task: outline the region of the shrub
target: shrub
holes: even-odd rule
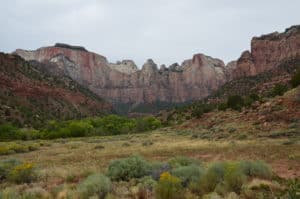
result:
[[[15,139],[19,139],[18,130],[18,128],[17,128],[11,124],[0,124],[0,140],[6,140]]]
[[[236,193],[240,193],[242,186],[246,180],[246,176],[243,173],[241,169],[237,163],[232,163],[227,165],[224,177],[224,183],[227,191],[230,192],[232,191]]]
[[[254,101],[259,101],[260,99],[259,95],[255,94],[256,93],[252,93],[249,95],[249,99],[250,98]]]
[[[7,155],[15,153],[15,151],[13,151],[13,150],[8,147],[10,146],[0,146],[0,155]]]
[[[184,191],[183,190],[183,186],[182,188],[180,179],[174,176],[167,172],[161,174],[160,178],[155,190],[156,196],[157,199],[172,199],[183,198]]]
[[[232,95],[234,96],[229,96],[227,100],[227,107],[231,108],[235,110],[241,110],[241,109],[244,105],[244,101],[242,97],[238,95]]]
[[[18,130],[19,138],[23,140],[28,140],[37,139],[41,138],[41,135],[39,131],[34,129],[22,128],[24,129],[20,129]]]
[[[171,171],[171,174],[181,179],[183,186],[187,186],[191,183],[194,183],[199,182],[200,179],[204,172],[199,166],[193,165],[188,165],[190,166],[185,166],[176,168]]]
[[[262,161],[243,161],[241,162],[240,163],[240,167],[243,173],[248,176],[253,177],[263,178],[267,179],[271,178],[272,174],[271,168],[264,162]]]
[[[200,163],[199,161],[185,156],[179,156],[175,157],[169,160],[168,162],[172,168],[176,168],[184,166],[195,165],[199,165]]]
[[[153,178],[149,176],[147,176],[143,177],[143,178],[139,180],[139,185],[138,183],[139,188],[145,189],[147,190],[151,190],[149,191],[153,190],[154,186],[155,187],[157,183]]]
[[[292,76],[291,80],[291,84],[293,88],[298,87],[296,86],[300,85],[300,70],[299,70]]]
[[[150,165],[150,171],[151,177],[155,180],[159,180],[161,174],[165,172],[167,172],[171,170],[171,166],[167,163],[161,162],[155,162]]]
[[[286,193],[288,199],[299,199],[300,197],[300,192],[299,194],[300,187],[300,183],[298,179],[292,179],[294,180],[290,180],[289,183],[287,191],[287,195]]]
[[[155,118],[156,117],[149,116],[147,117],[141,118],[137,118],[136,121],[136,126],[135,128],[136,132],[140,132],[152,130],[156,129],[162,126],[161,121]]]
[[[97,196],[100,199],[104,199],[106,195],[110,192],[111,188],[111,183],[109,178],[101,174],[93,174],[89,176],[83,181],[79,184],[77,186],[77,190],[81,198],[85,199],[93,196]]]
[[[286,85],[282,84],[277,84],[271,89],[270,94],[270,96],[272,97],[279,96],[277,95],[282,96],[288,89],[288,87]]]
[[[89,134],[92,128],[93,128],[91,124],[88,123],[90,122],[82,121],[73,121],[67,126],[69,127],[67,127],[70,132],[70,136],[73,137],[82,137],[88,135],[88,132]]]
[[[7,159],[9,160],[4,160],[0,161],[0,181],[3,180],[7,179],[9,173],[11,169],[17,166],[18,165],[22,164],[19,160],[13,159]]]
[[[140,178],[147,175],[149,172],[149,165],[142,157],[135,155],[134,155],[127,158],[116,160],[111,163],[108,168],[108,176],[110,176],[112,180],[122,180],[127,181],[132,178]]]
[[[251,106],[251,104],[255,101],[253,99],[248,96],[247,95],[244,99],[244,105],[247,107]]]
[[[23,145],[14,143],[15,144],[10,145],[9,148],[17,153],[24,153],[29,152],[29,150],[28,146]]]
[[[218,110],[221,111],[225,111],[227,108],[227,104],[225,103],[220,103],[218,106]]]
[[[196,107],[192,109],[192,114],[191,114],[193,117],[200,118],[203,114],[204,113],[202,108],[200,107]]]
[[[8,178],[8,180],[17,183],[29,183],[35,180],[37,176],[36,175],[35,169],[33,165],[33,164],[28,163],[24,163],[19,165],[18,165],[13,168],[9,171]]]
[[[200,188],[199,186],[200,191],[202,194],[207,193],[214,191],[215,187],[224,180],[224,178],[226,167],[226,163],[222,162],[218,162],[213,164],[212,164],[208,169],[205,174],[200,180]]]

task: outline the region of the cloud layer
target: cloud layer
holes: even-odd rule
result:
[[[181,62],[196,53],[202,53],[228,61],[238,58],[242,51],[250,48],[251,37],[275,31],[281,31],[292,25],[299,24],[300,14],[299,10],[300,0],[290,0],[286,2],[279,0],[256,0],[248,1],[226,0],[128,0],[42,0],[3,0],[1,4],[0,21],[1,25],[0,34],[0,51],[11,52],[17,48],[34,49],[43,46],[52,45],[57,42],[61,42],[85,46],[88,50],[96,52],[105,56],[112,62],[123,59],[132,59],[140,65],[148,58],[153,58],[155,62],[168,65],[175,62]]]

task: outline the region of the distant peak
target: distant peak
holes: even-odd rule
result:
[[[64,48],[68,48],[69,49],[83,51],[88,52],[84,47],[80,46],[75,46],[67,44],[61,43],[56,43],[54,47]]]

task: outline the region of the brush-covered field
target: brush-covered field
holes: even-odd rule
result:
[[[286,198],[297,195],[296,191],[299,184],[296,179],[300,179],[300,141],[298,137],[273,139],[264,137],[249,139],[204,139],[194,136],[194,132],[183,130],[176,130],[169,127],[140,134],[58,139],[50,140],[17,141],[0,143],[1,148],[10,148],[10,153],[1,156],[0,167],[0,198],[160,198],[164,199],[173,198],[272,198],[279,197]]]

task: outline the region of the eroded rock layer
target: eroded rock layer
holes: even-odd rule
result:
[[[136,105],[146,103],[164,102],[173,103],[181,103],[200,99],[206,97],[225,83],[233,79],[237,79],[246,76],[253,76],[276,67],[284,61],[295,58],[300,57],[300,26],[294,26],[281,33],[274,33],[253,38],[251,42],[251,51],[245,51],[237,61],[230,62],[226,67],[222,60],[217,59],[201,54],[194,55],[192,59],[185,60],[181,65],[175,63],[168,67],[162,65],[158,70],[158,66],[150,58],[139,70],[133,61],[129,60],[124,60],[115,64],[109,63],[105,57],[89,51],[82,47],[60,44],[50,47],[41,48],[34,51],[16,50],[15,53],[27,60],[34,60],[44,63],[50,63],[52,73],[61,73],[66,75],[88,88],[98,95],[111,102],[116,103]]]

